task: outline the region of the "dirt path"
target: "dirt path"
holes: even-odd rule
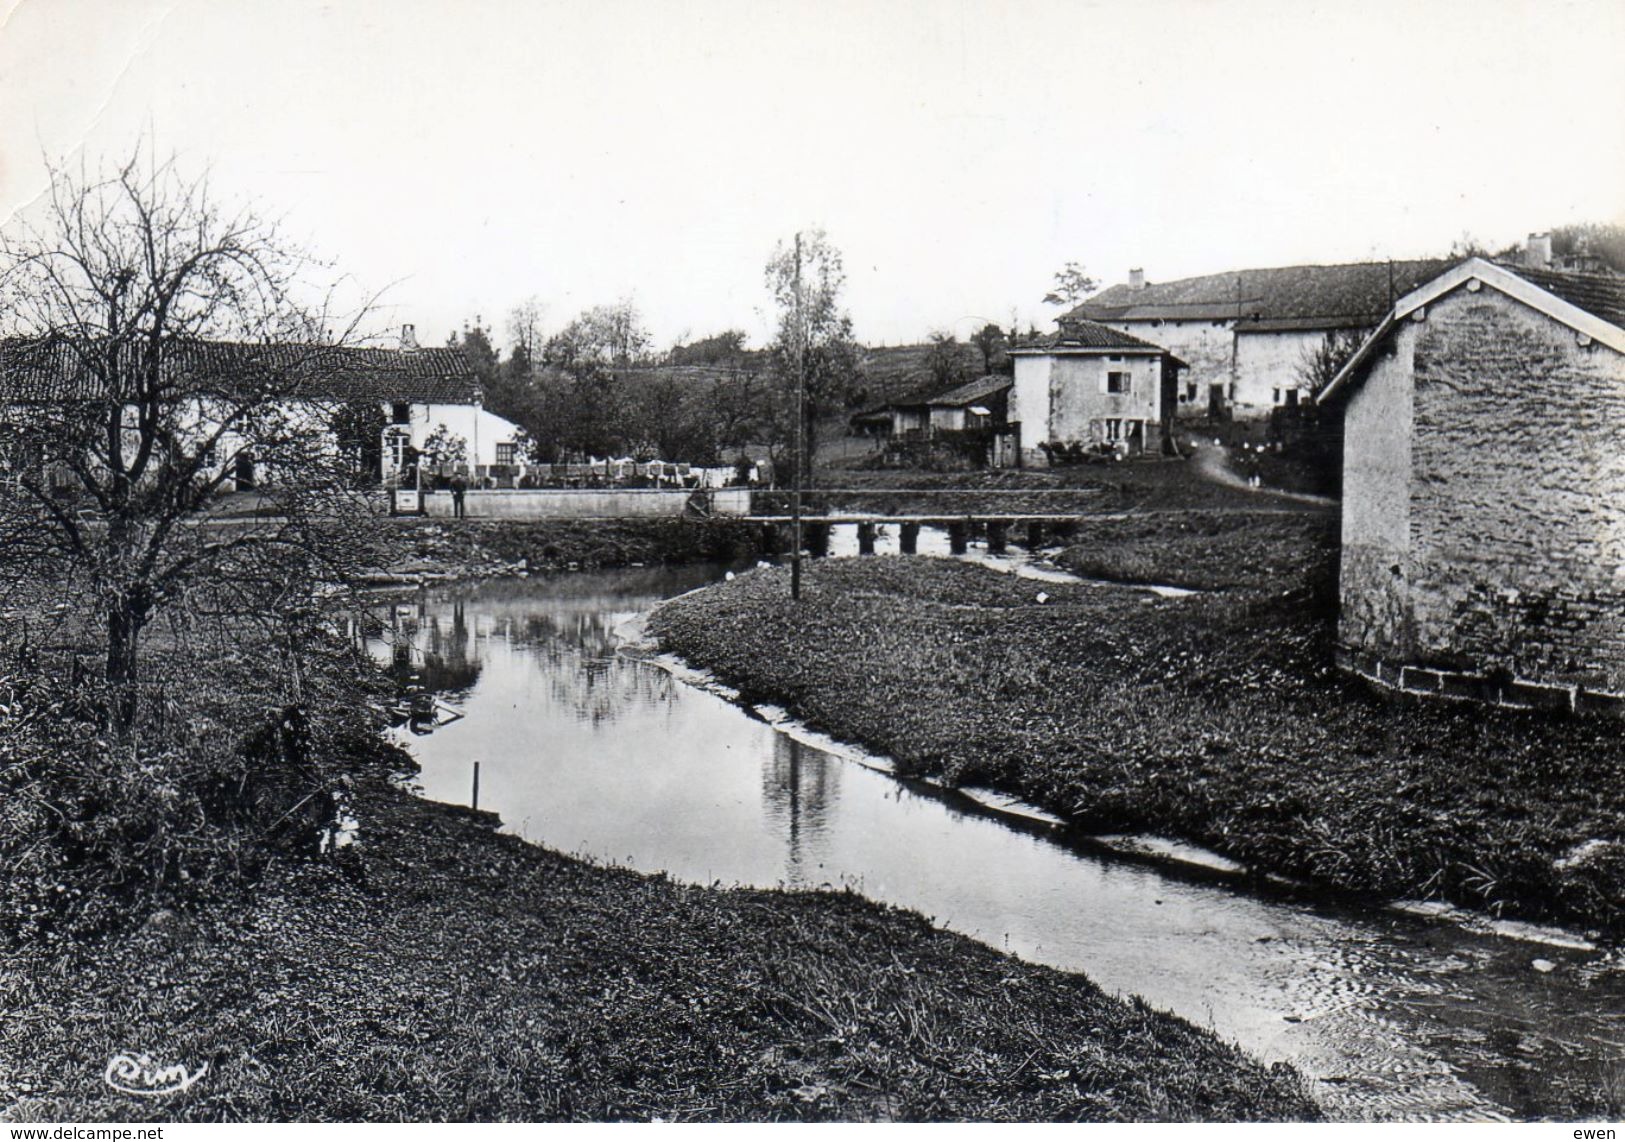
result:
[[[1259,495],[1330,507],[1338,506],[1339,501],[1332,497],[1292,492],[1266,487],[1253,487],[1234,470],[1229,449],[1221,445],[1198,444],[1191,460],[1194,471],[1202,478],[1214,483]]]

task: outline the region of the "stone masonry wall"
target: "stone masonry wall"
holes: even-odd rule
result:
[[[1424,321],[1407,323],[1406,338],[1414,341],[1414,419],[1408,526],[1410,551],[1401,566],[1408,590],[1408,628],[1394,631],[1393,649],[1419,665],[1478,671],[1614,692],[1625,691],[1625,358],[1607,347],[1580,344],[1575,331],[1487,287],[1476,292],[1460,289],[1427,308]]]
[[[1345,413],[1340,578],[1340,642],[1371,654],[1409,658],[1415,651],[1409,587],[1413,412],[1411,366],[1416,327],[1408,326],[1399,330],[1368,367],[1366,375],[1349,399]]]

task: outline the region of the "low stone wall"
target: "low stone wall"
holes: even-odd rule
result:
[[[622,489],[526,489],[470,490],[465,493],[464,516],[471,519],[530,520],[584,518],[675,518],[690,514],[726,516],[748,516],[750,509],[750,489],[742,487],[710,490]],[[454,514],[453,496],[448,490],[422,493],[423,514],[435,518],[451,518]]]
[[[1424,698],[1474,702],[1516,709],[1604,715],[1625,718],[1625,694],[1587,689],[1581,686],[1542,682],[1528,679],[1393,663],[1356,649],[1340,648],[1335,655],[1338,667],[1388,691]]]

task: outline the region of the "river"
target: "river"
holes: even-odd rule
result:
[[[722,567],[686,567],[593,573],[445,588],[395,606],[394,625],[418,669],[466,716],[406,742],[421,764],[421,792],[431,799],[467,804],[480,762],[480,807],[499,812],[507,830],[555,849],[701,884],[852,888],[873,899],[919,911],[939,924],[1027,959],[1085,973],[1108,991],[1142,996],[1269,1061],[1288,1060],[1306,1074],[1329,1115],[1353,1119],[1521,1119],[1563,1112],[1570,1094],[1625,1085],[1625,976],[1619,957],[1575,940],[1551,943],[1474,931],[1440,918],[1251,892],[1203,870],[1115,854],[1053,822],[884,772],[884,762],[795,731],[620,645],[627,622],[665,598],[718,579]]]

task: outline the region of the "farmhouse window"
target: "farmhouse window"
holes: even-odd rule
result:
[[[1104,439],[1108,442],[1115,442],[1121,439],[1122,435],[1123,421],[1115,418],[1102,421]]]
[[[1282,400],[1282,391],[1279,387],[1273,388],[1273,403],[1280,404]]]
[[[392,406],[392,423],[399,425],[409,424],[411,417],[411,406],[409,402],[394,402]]]
[[[389,438],[389,445],[394,466],[398,469],[406,467],[408,462],[408,455],[411,448],[411,438],[409,434],[403,433],[394,433]]]
[[[498,442],[496,446],[496,464],[502,466],[510,466],[514,464],[516,445],[511,442]]]
[[[1125,394],[1131,392],[1131,374],[1126,371],[1108,371],[1106,390],[1108,394]]]

